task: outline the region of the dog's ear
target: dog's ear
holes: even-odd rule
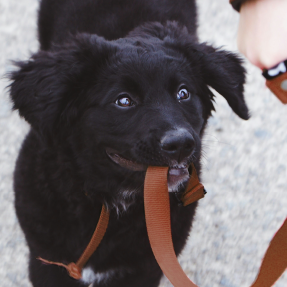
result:
[[[225,51],[221,50],[217,50],[210,46],[201,43],[199,50],[195,48],[194,53],[200,54],[200,57],[203,64],[203,68],[202,75],[206,84],[214,89],[225,98],[230,106],[237,115],[243,119],[247,120],[249,118],[248,109],[243,96],[244,91],[245,75],[245,70],[242,64],[242,60],[235,54]]]
[[[199,45],[198,43],[196,35],[190,35],[187,28],[175,21],[167,21],[164,25],[159,23],[148,23],[136,29],[129,34],[130,37],[153,37],[162,40],[165,46],[170,47],[184,54],[185,57],[195,66],[199,69],[198,73],[200,73],[205,83],[209,86],[213,88],[225,98],[235,113],[241,118],[246,120],[249,118],[248,111],[243,95],[245,79],[245,70],[242,65],[242,60],[235,54],[221,50],[218,50],[204,43]]]
[[[20,68],[9,75],[12,82],[10,86],[10,94],[13,104],[13,108],[19,110],[20,116],[24,117],[38,133],[45,136],[50,133],[54,133],[59,127],[68,123],[73,116],[77,115],[79,108],[79,103],[86,101],[83,98],[83,88],[91,76],[95,80],[95,75],[100,67],[106,60],[110,51],[109,42],[98,36],[79,35],[68,45],[60,47],[55,47],[53,51],[41,51],[33,55],[29,61],[14,63]]]

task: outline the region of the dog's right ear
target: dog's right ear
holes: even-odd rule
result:
[[[13,103],[13,109],[19,111],[20,116],[24,118],[35,130],[42,134],[46,134],[46,132],[51,131],[55,125],[56,119],[60,113],[61,105],[61,101],[66,92],[66,87],[63,76],[66,72],[65,65],[59,61],[59,57],[58,53],[41,51],[32,56],[30,60],[25,62],[15,62],[15,64],[19,69],[10,74],[10,78],[12,82],[10,86],[10,96]]]
[[[54,136],[64,125],[68,124],[72,116],[76,116],[79,109],[79,102],[84,102],[83,98],[84,94],[83,90],[87,85],[87,81],[95,79],[97,72],[105,62],[110,52],[110,43],[101,37],[82,34],[78,36],[68,45],[56,48],[52,51],[41,51],[33,55],[29,61],[15,63],[19,69],[9,74],[12,81],[10,85],[10,94],[13,104],[13,108],[19,110],[19,114],[39,133],[44,136],[50,135]]]
[[[211,87],[214,89],[225,98],[232,109],[241,118],[247,120],[249,117],[248,109],[244,97],[245,70],[242,64],[242,60],[235,54],[215,48],[204,43],[199,44],[195,35],[190,35],[186,27],[174,21],[167,21],[165,25],[158,23],[148,23],[136,29],[130,33],[130,37],[134,37],[138,36],[147,38],[152,37],[162,40],[168,48],[172,47],[174,49],[181,52],[190,62],[192,67],[197,67],[197,73],[202,76],[202,78],[206,85]],[[211,90],[209,95],[212,95]]]

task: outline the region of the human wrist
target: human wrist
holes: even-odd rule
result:
[[[250,62],[261,69],[269,69],[287,59],[287,38],[281,35],[287,35],[287,19],[285,14],[287,10],[287,0],[248,0],[241,6],[238,33],[238,48],[241,53],[245,55]]]

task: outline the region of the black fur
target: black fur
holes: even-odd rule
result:
[[[126,287],[149,287],[158,286],[162,274],[151,251],[145,225],[143,201],[143,191],[144,171],[132,171],[117,164],[107,156],[107,149],[113,149],[126,158],[145,165],[173,166],[177,158],[186,163],[194,162],[199,173],[200,166],[201,140],[206,122],[213,109],[211,86],[223,96],[237,115],[244,119],[248,119],[248,111],[243,98],[244,71],[239,58],[235,55],[197,42],[195,2],[191,0],[166,1],[150,0],[104,0],[42,0],[39,15],[39,37],[42,50],[35,54],[29,61],[17,63],[19,69],[11,74],[11,97],[15,108],[31,124],[31,129],[24,142],[17,163],[15,173],[15,202],[17,214],[30,249],[30,279],[35,287],[88,286],[82,282],[71,279],[61,267],[44,265],[35,258],[39,256],[49,260],[67,263],[77,260],[88,243],[96,226],[103,202],[111,211],[110,223],[104,239],[87,264],[96,272],[112,271],[109,278],[94,282],[93,286]],[[176,254],[180,253],[185,244],[190,228],[196,204],[180,208],[174,194],[170,194],[172,234]],[[181,84],[190,92],[190,98],[180,101],[176,98]],[[116,104],[118,98],[128,95],[134,104],[129,107],[122,107]],[[182,156],[182,145],[175,157],[173,144],[181,145],[189,144],[186,156]],[[168,147],[163,147],[163,139],[168,136]],[[185,133],[176,134],[179,130]]]

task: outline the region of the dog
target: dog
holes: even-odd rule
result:
[[[169,166],[168,184],[171,207],[171,224],[174,247],[177,255],[182,251],[191,228],[197,203],[184,207],[178,205],[178,196],[183,192],[189,177],[189,167],[192,162],[200,174],[201,141],[208,118],[214,109],[212,88],[222,95],[236,114],[243,119],[248,120],[248,109],[243,98],[245,73],[240,57],[198,41],[196,31],[196,8],[194,0],[163,1],[151,0],[94,1],[86,0],[41,0],[38,24],[40,48],[29,60],[15,63],[18,68],[11,75],[10,95],[15,109],[32,126],[20,150],[14,174],[15,205],[18,218],[30,250],[29,274],[33,287],[75,287],[79,286],[116,287],[154,287],[159,285],[162,274],[150,247],[145,222],[143,199],[143,185],[147,166]],[[110,222],[103,240],[84,268],[81,280],[72,279],[62,267],[47,265],[36,259],[40,256],[48,260],[66,263],[77,261],[90,240],[98,221],[102,204],[110,211]]]

